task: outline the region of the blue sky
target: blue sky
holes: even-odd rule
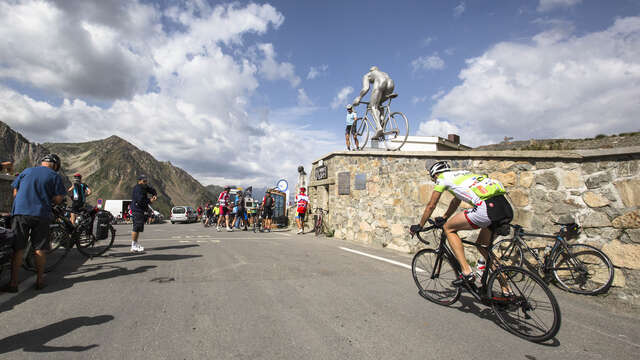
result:
[[[599,1],[592,0],[468,1],[272,1],[268,2],[158,1],[21,0],[0,2],[0,119],[37,142],[84,141],[119,135],[157,157],[186,169],[204,184],[234,183],[272,186],[279,177],[294,178],[295,169],[329,152],[344,149],[344,106],[359,93],[362,75],[374,64],[394,78],[398,96],[392,109],[404,112],[410,120],[410,135],[445,136],[449,133],[460,133],[463,143],[474,146],[497,142],[507,135],[517,139],[590,136],[638,130],[637,118],[640,108],[640,1],[631,0]]]

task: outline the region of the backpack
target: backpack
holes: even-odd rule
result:
[[[297,204],[297,212],[300,213],[304,213],[306,212],[308,203],[306,199],[300,199]]]

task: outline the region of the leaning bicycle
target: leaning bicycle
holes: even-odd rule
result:
[[[321,208],[317,208],[315,209],[314,210],[316,215],[315,216],[314,227],[313,231],[317,237],[323,233],[323,222],[324,214],[328,214],[328,211]]]
[[[614,270],[612,262],[604,252],[592,246],[584,244],[569,244],[568,240],[578,235],[580,228],[576,223],[554,223],[560,226],[559,232],[552,235],[531,233],[525,232],[521,225],[511,225],[514,230],[513,238],[502,239],[494,244],[492,248],[493,253],[501,262],[521,268],[524,264],[523,248],[530,254],[532,258],[527,258],[527,266],[542,274],[545,279],[553,279],[560,288],[573,293],[589,295],[595,295],[607,292],[613,283],[614,275]],[[537,249],[533,249],[526,243],[525,237],[534,237],[555,239],[553,246],[548,245],[542,255]]]
[[[399,96],[395,93],[388,96],[385,100],[381,102],[380,108],[381,126],[383,130],[382,138],[378,138],[377,141],[384,143],[387,150],[399,150],[406,142],[409,132],[408,118],[403,113],[399,112],[391,112],[390,105],[392,99]],[[374,121],[376,121],[373,116],[370,102],[360,101],[361,104],[366,104],[367,108],[363,117],[356,120],[353,125],[355,129],[355,136],[358,141],[358,150],[362,150],[366,145],[371,135],[375,133],[376,127]]]
[[[462,288],[466,289],[472,296],[485,305],[490,306],[506,330],[524,339],[535,342],[543,342],[555,336],[560,329],[561,315],[557,300],[543,280],[533,273],[520,267],[502,265],[490,251],[489,247],[463,240],[462,242],[486,251],[489,255],[485,270],[480,279],[480,287],[473,282],[464,282],[462,287],[453,285],[452,282],[460,277],[461,267],[448,245],[443,229],[444,221],[428,220],[432,225],[422,229],[415,233],[419,240],[429,246],[430,242],[421,236],[421,232],[432,231],[438,248],[433,249],[429,248],[421,250],[414,256],[412,263],[412,274],[420,295],[426,299],[437,304],[448,306],[454,304],[460,297]]]

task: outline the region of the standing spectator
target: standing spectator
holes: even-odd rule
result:
[[[197,221],[200,221],[203,215],[203,209],[201,205],[199,205],[197,209]],[[210,205],[208,204],[206,204],[205,207],[206,208]]]
[[[146,220],[149,204],[157,200],[157,194],[156,190],[149,186],[147,176],[142,174],[138,176],[138,184],[133,188],[132,195],[131,211],[133,220],[132,239],[131,252],[138,253],[143,252],[144,248],[138,243],[139,233],[144,232],[144,225]],[[151,199],[147,196],[151,194]]]
[[[265,221],[264,228],[269,232],[271,232],[271,225],[272,221],[274,204],[274,200],[271,194],[272,193],[266,192],[265,196],[264,196],[262,204],[264,217]]]
[[[350,145],[350,138],[352,135],[354,142],[356,151],[359,147],[359,144],[356,135],[356,128],[355,121],[358,120],[356,113],[353,111],[353,107],[350,103],[347,107],[346,123],[345,138],[346,142],[347,150],[351,150]]]
[[[229,195],[230,187],[226,186],[223,192],[219,196],[218,201],[220,205],[219,208],[220,215],[218,219],[217,226],[217,231],[221,231],[220,224],[223,217],[226,223],[227,231],[233,231],[229,226],[229,210],[228,206],[231,205],[229,201]]]
[[[45,286],[43,277],[46,260],[46,252],[49,248],[48,236],[49,228],[53,215],[51,209],[52,204],[60,204],[64,199],[66,193],[62,177],[56,172],[60,169],[61,163],[60,158],[55,154],[49,154],[42,158],[40,166],[25,169],[12,183],[14,200],[12,211],[12,228],[16,234],[10,282],[4,286],[3,291],[14,293],[18,292],[18,274],[22,261],[25,248],[31,243],[36,255],[37,281],[35,286],[38,291]]]
[[[298,234],[304,234],[304,220],[307,210],[309,202],[309,197],[305,193],[306,189],[304,187],[300,187],[300,193],[296,197],[297,210],[296,221],[299,229]]]
[[[77,172],[74,176],[73,185],[67,190],[72,200],[71,209],[76,212],[71,212],[70,217],[71,221],[75,226],[76,213],[83,209],[86,203],[86,196],[90,196],[92,192],[88,185],[82,182],[82,175]]]
[[[236,227],[241,228],[239,227],[243,226],[243,231],[247,231],[248,230],[247,225],[246,214],[245,201],[245,197],[243,193],[241,193],[243,192],[239,193],[237,209],[236,217],[238,222],[238,226]]]

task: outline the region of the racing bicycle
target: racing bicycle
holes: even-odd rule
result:
[[[315,216],[314,227],[313,232],[314,232],[316,236],[318,236],[323,233],[323,220],[324,214],[328,214],[328,211],[321,208],[316,208],[314,210],[316,214]]]
[[[558,232],[552,235],[531,233],[525,232],[521,225],[510,225],[514,230],[513,238],[502,239],[493,245],[492,250],[497,258],[503,263],[515,266],[522,267],[524,263],[523,249],[531,254],[531,258],[527,257],[527,267],[543,274],[543,278],[549,280],[553,279],[559,287],[569,292],[588,295],[595,295],[607,292],[613,283],[614,275],[614,270],[612,262],[604,252],[592,246],[584,244],[568,244],[569,239],[578,235],[580,228],[576,223],[563,223],[553,222],[561,227]],[[543,255],[537,249],[533,249],[526,243],[525,237],[534,237],[555,239],[553,246],[547,245]]]
[[[391,112],[390,105],[392,99],[399,95],[394,93],[386,97],[380,104],[380,110],[381,126],[383,130],[383,134],[381,139],[371,139],[384,143],[387,150],[399,150],[406,142],[409,132],[408,118],[403,113],[399,112]],[[356,120],[353,125],[355,133],[354,135],[358,141],[358,150],[362,150],[366,145],[371,134],[375,134],[376,127],[374,121],[376,121],[373,116],[370,102],[360,101],[361,104],[366,104],[367,108],[363,117]]]
[[[473,281],[464,281],[462,286],[456,286],[451,283],[461,277],[461,267],[448,245],[443,228],[445,220],[439,219],[434,221],[429,219],[430,226],[418,230],[415,234],[421,242],[430,246],[430,242],[422,237],[421,233],[432,230],[437,247],[422,249],[412,259],[412,274],[420,295],[426,299],[437,304],[447,306],[454,304],[460,298],[463,287],[477,300],[486,305],[491,307],[505,329],[510,332],[524,339],[535,342],[543,342],[552,338],[558,333],[561,323],[561,313],[556,299],[544,281],[534,273],[520,267],[502,265],[489,250],[490,246],[486,246],[462,240],[466,244],[472,245],[489,254],[485,270],[480,279],[480,287]]]

